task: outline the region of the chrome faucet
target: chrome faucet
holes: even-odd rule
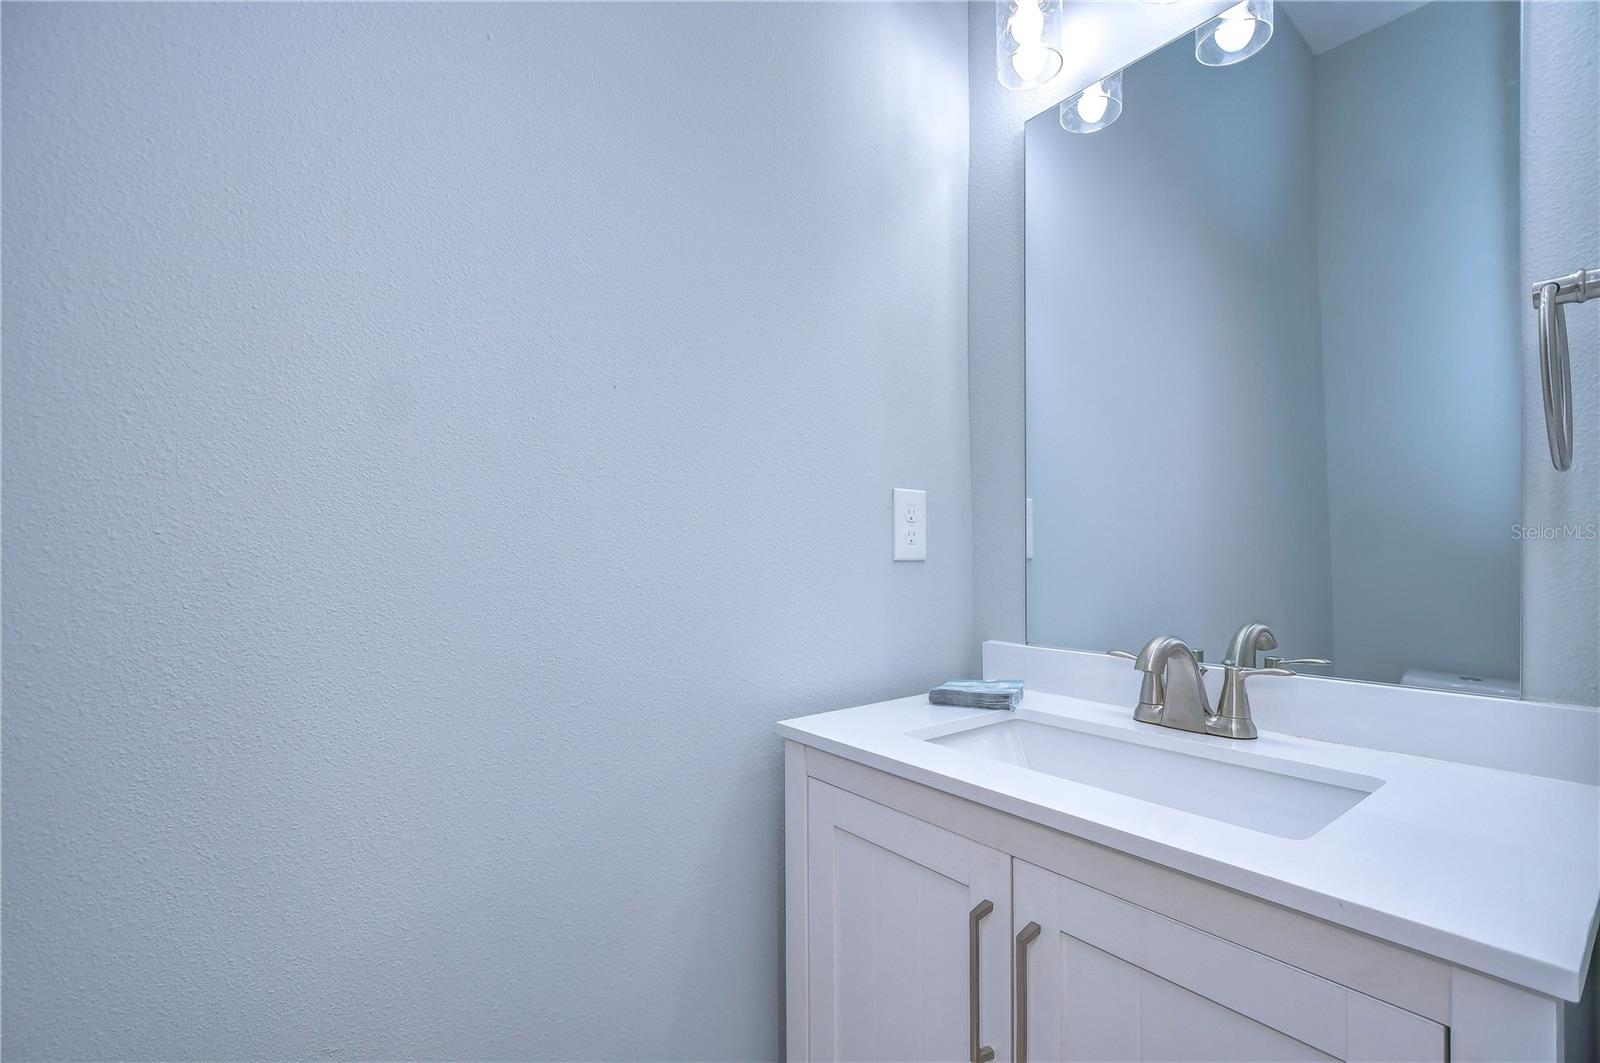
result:
[[[1255,739],[1259,733],[1252,718],[1245,682],[1252,675],[1295,676],[1283,664],[1327,666],[1331,661],[1311,658],[1291,660],[1269,657],[1265,668],[1256,667],[1257,652],[1278,648],[1276,638],[1264,623],[1250,623],[1238,630],[1230,642],[1224,662],[1223,688],[1217,709],[1211,708],[1203,679],[1204,669],[1196,653],[1182,640],[1172,635],[1153,638],[1138,655],[1119,650],[1109,651],[1111,656],[1133,660],[1135,669],[1144,674],[1139,701],[1133,715],[1137,721],[1238,740]]]
[[[1209,720],[1216,715],[1209,702],[1202,677],[1203,670],[1195,654],[1184,641],[1174,636],[1160,636],[1150,641],[1135,658],[1133,666],[1144,674],[1141,699],[1134,712],[1135,720],[1198,733],[1207,733]]]

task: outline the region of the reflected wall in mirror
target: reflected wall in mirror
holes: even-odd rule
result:
[[[1218,69],[1197,64],[1190,34],[1125,71],[1121,118],[1091,135],[1064,131],[1053,107],[1026,127],[1027,476],[1035,543],[1028,571],[1028,642],[1044,646],[1136,650],[1153,635],[1176,634],[1219,661],[1231,632],[1250,620],[1270,623],[1285,657],[1332,657],[1330,674],[1361,680],[1435,685],[1464,677],[1468,688],[1517,697],[1520,653],[1520,461],[1524,445],[1545,446],[1540,425],[1525,440],[1519,416],[1522,292],[1518,243],[1519,12],[1516,3],[1347,4],[1284,0],[1271,44],[1246,62]]]

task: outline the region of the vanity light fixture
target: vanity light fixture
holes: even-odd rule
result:
[[[1106,128],[1120,116],[1123,107],[1122,88],[1123,71],[1119,71],[1098,81],[1063,101],[1059,107],[1059,121],[1062,128],[1074,133],[1091,133]]]
[[[1002,86],[1015,90],[1026,90],[1041,87],[1059,74],[1064,64],[1061,46],[1063,13],[1061,0],[996,0],[997,77]]]
[[[1226,66],[1242,61],[1260,51],[1272,38],[1274,13],[1273,0],[1242,0],[1195,30],[1195,56],[1200,63],[1210,66]]]

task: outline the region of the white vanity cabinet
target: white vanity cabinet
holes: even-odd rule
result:
[[[1011,859],[1003,853],[813,779],[809,792],[807,974],[810,1005],[806,1019],[811,1058],[837,1060],[958,1060],[972,1058],[973,1040],[1002,1058],[1010,1058],[1010,989]]]
[[[1447,1059],[1444,1026],[1061,876],[1019,860],[1012,867],[1017,956],[1014,992],[1017,999],[1017,1056],[1040,1060],[1301,1061],[1332,1059],[1366,1061]]]
[[[1574,1018],[1571,1004],[1085,839],[993,806],[792,740],[786,743],[786,1055],[791,1060],[931,1061],[936,1060],[1402,1061],[1574,1060],[1588,1058],[1592,1016]]]
[[[810,1060],[918,1061],[975,1059],[1237,1061],[1258,1060],[1445,1061],[1444,1026],[1022,860],[922,819],[811,777],[806,780],[805,1003],[803,1053]]]

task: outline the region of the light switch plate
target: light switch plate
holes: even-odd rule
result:
[[[893,514],[893,556],[895,561],[925,561],[927,556],[927,535],[926,492],[922,490],[896,488],[893,492],[894,509]]]

